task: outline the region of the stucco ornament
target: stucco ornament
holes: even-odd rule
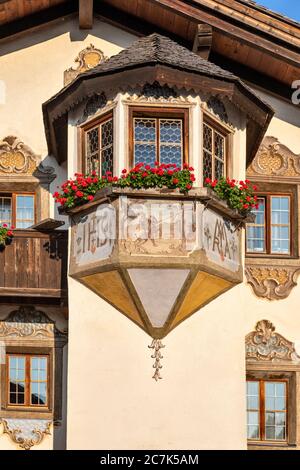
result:
[[[252,286],[254,291],[257,296],[265,298],[269,300],[277,300],[287,298],[293,287],[297,285],[296,279],[297,279],[299,272],[299,267],[280,267],[258,266],[246,266],[245,272],[248,283]]]
[[[155,359],[155,361],[153,365],[153,367],[155,370],[153,377],[156,381],[157,381],[162,378],[160,374],[160,370],[162,369],[162,366],[160,361],[163,357],[160,351],[160,350],[166,346],[162,344],[162,341],[157,339],[153,339],[151,345],[148,346],[149,348],[154,350],[152,356],[151,354],[151,358]]]
[[[95,48],[93,44],[91,44],[79,52],[78,56],[75,58],[75,62],[78,63],[77,69],[72,67],[68,69],[64,72],[64,86],[68,85],[72,81],[80,74],[86,71],[95,67],[103,62],[107,60],[107,58],[104,54],[100,49]]]
[[[3,426],[3,433],[8,435],[14,443],[20,447],[25,450],[30,450],[33,446],[38,445],[42,442],[45,436],[51,434],[50,429],[51,425],[51,421],[46,420],[34,419],[0,419],[0,422]]]
[[[255,330],[246,336],[246,358],[247,362],[252,361],[271,361],[275,362],[281,360],[288,361],[299,362],[300,358],[297,354],[293,343],[289,341],[275,331],[275,327],[269,320],[261,320],[255,325]]]
[[[270,136],[266,136],[255,158],[247,171],[247,176],[258,175],[294,177],[300,176],[300,154],[295,154],[287,147],[279,142],[277,138]]]
[[[38,178],[47,176],[50,180],[55,179],[54,168],[48,166],[44,166],[40,161],[40,157],[27,145],[19,138],[15,136],[8,136],[1,140],[0,141],[0,176],[11,174],[16,175],[23,175],[34,176]]]
[[[17,310],[15,310],[10,313],[7,318],[0,322],[0,337],[42,337],[51,339],[55,336],[56,338],[60,337],[66,340],[67,336],[65,332],[61,332],[56,328],[55,323],[44,312],[37,310],[32,306],[22,306]]]

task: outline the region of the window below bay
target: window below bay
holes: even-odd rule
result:
[[[7,354],[7,405],[14,407],[48,407],[48,382],[49,358],[47,355],[15,354]]]
[[[131,167],[139,163],[144,163],[153,167],[156,161],[160,164],[172,164],[178,167],[182,167],[184,163],[188,161],[188,138],[188,110],[172,109],[165,110],[154,108],[130,109],[130,153]]]
[[[287,404],[288,388],[288,380],[247,380],[247,432],[248,440],[271,441],[287,441],[287,434],[288,412]]]
[[[35,223],[35,195],[27,193],[0,193],[0,224],[6,224],[9,226],[13,225],[16,229],[25,229],[29,227]]]
[[[282,255],[291,255],[291,197],[288,195],[275,195],[269,194],[267,195],[258,197],[258,208],[253,211],[255,218],[255,222],[247,224],[247,253]]]

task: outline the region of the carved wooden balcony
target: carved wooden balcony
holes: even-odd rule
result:
[[[67,294],[67,231],[54,231],[50,233],[40,232],[28,229],[29,230],[15,230],[15,235],[11,244],[0,251],[0,296],[46,297],[57,298],[66,298]]]
[[[240,216],[216,197],[212,191],[206,188],[193,189],[188,195],[179,194],[178,190],[130,190],[106,188],[98,192],[94,200],[69,211],[72,216],[72,231],[70,269],[70,275],[77,279],[86,286],[114,306],[147,332],[154,338],[162,338],[172,329],[207,303],[242,281]]]

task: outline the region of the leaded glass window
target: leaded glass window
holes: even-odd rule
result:
[[[32,407],[41,406],[47,406],[48,402],[48,356],[36,355],[9,354],[7,357],[8,371],[8,405],[15,406],[28,406]]]
[[[215,179],[219,179],[225,175],[226,171],[226,160],[225,156],[226,146],[226,137],[211,125],[205,122],[203,124],[203,180],[205,181],[206,178]]]
[[[133,164],[144,163],[151,166],[157,161],[161,164],[174,164],[178,167],[182,166],[184,158],[184,143],[183,132],[184,122],[183,118],[155,117],[141,117],[133,117]]]
[[[98,176],[106,175],[104,174],[108,171],[113,173],[113,120],[112,116],[108,116],[102,121],[85,132],[86,144],[86,173],[90,174],[95,171]]]
[[[287,380],[247,380],[247,435],[249,440],[282,441],[287,441],[287,399],[288,387]]]
[[[247,224],[246,248],[248,253],[283,255],[291,255],[291,196],[287,195],[268,195],[258,197],[258,208],[253,211],[255,217],[255,221]]]

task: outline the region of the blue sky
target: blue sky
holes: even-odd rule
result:
[[[289,17],[298,21],[300,21],[300,1],[298,0],[256,0],[257,3],[267,7],[277,12],[285,15]]]

